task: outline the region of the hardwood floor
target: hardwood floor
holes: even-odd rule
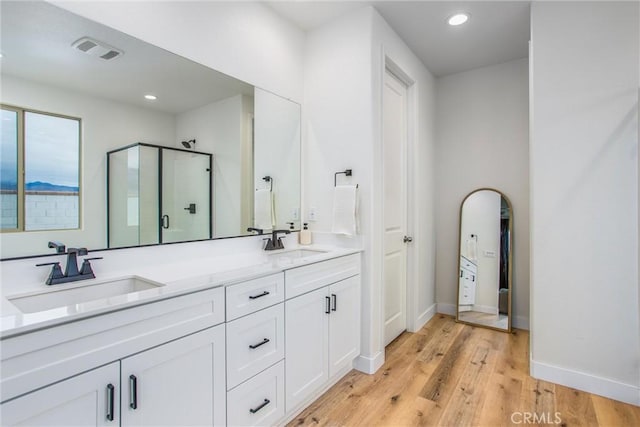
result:
[[[533,379],[528,374],[528,331],[516,330],[511,334],[456,323],[450,316],[437,315],[417,333],[404,333],[387,347],[385,365],[372,376],[353,370],[291,422],[289,426],[307,425],[312,426],[489,426],[535,425],[588,426],[640,426],[640,408],[555,384]]]

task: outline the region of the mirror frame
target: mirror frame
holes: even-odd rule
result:
[[[459,213],[458,244],[458,261],[457,259],[458,269],[456,275],[456,281],[457,287],[455,307],[456,305],[456,322],[464,324],[486,328],[502,332],[512,333],[512,304],[513,282],[513,227],[514,215],[513,206],[509,198],[502,192],[494,188],[488,187],[483,187],[472,191],[465,196],[460,205]],[[506,329],[500,328],[493,326],[461,320],[459,307],[460,289],[459,273],[461,268],[461,250],[462,216],[464,204],[470,196],[481,191],[492,191],[499,194],[501,198],[505,200],[510,212],[509,225],[509,233],[511,237],[509,240],[508,263],[508,291],[507,302],[508,308],[507,325]]]

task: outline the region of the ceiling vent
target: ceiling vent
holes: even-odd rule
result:
[[[88,37],[83,37],[72,44],[72,47],[86,54],[100,58],[104,60],[112,60],[122,56],[124,52],[104,43]]]

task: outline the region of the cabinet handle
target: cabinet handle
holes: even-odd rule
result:
[[[460,270],[460,278],[463,278],[464,272],[463,270]]]
[[[265,398],[263,403],[261,404],[257,407],[253,409],[248,410],[253,414],[257,412],[270,403],[270,400]]]
[[[113,385],[108,383],[107,388],[107,412],[106,417],[108,421],[113,421],[114,419],[114,399],[115,389]]]
[[[335,294],[331,294],[331,296],[333,300],[333,305],[331,310],[334,311],[338,310],[337,309],[337,295]]]
[[[134,375],[130,375],[129,380],[130,404],[129,402],[129,404],[130,408],[135,409],[133,410],[137,409],[137,377]]]
[[[326,314],[330,314],[330,297],[328,296],[325,297],[326,304],[326,308],[325,312]]]
[[[249,296],[249,299],[255,299],[271,294],[267,291],[264,291],[263,293],[253,296]]]
[[[249,345],[250,350],[251,349],[255,349],[271,341],[267,338],[264,338],[263,341],[257,344],[253,345]]]
[[[476,282],[475,281],[476,276],[474,275],[472,275],[472,282]]]

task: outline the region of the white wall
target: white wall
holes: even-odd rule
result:
[[[246,227],[242,229],[242,219],[246,216],[244,200],[253,194],[243,194],[242,184],[247,174],[252,174],[251,170],[246,170],[247,163],[243,161],[243,146],[242,141],[245,135],[244,127],[247,123],[246,116],[253,114],[253,103],[245,102],[246,95],[237,95],[178,115],[176,121],[177,141],[196,139],[195,150],[213,154],[213,233],[215,237],[237,236],[246,233]]]
[[[412,328],[420,328],[433,312],[434,296],[433,271],[433,166],[432,147],[433,77],[373,8],[366,6],[308,33],[305,63],[305,97],[303,113],[304,133],[304,212],[315,207],[317,220],[309,225],[316,238],[331,231],[333,173],[353,168],[353,176],[340,182],[359,183],[361,237],[357,239],[366,250],[363,257],[362,334],[362,355],[357,367],[368,372],[374,372],[384,361],[381,262],[382,247],[381,152],[381,100],[385,53],[415,82],[412,100],[417,120],[412,135],[415,148],[413,171],[416,184],[411,193],[414,204],[412,213],[417,220],[412,232],[416,238],[412,251],[417,261],[410,266],[413,272],[411,307],[413,317],[410,322]],[[349,245],[349,238],[336,239]]]
[[[640,344],[638,292],[638,158],[639,18],[637,2],[620,3],[590,2],[567,3],[533,2],[532,7],[532,90],[531,189],[531,299],[531,374],[536,377],[639,405],[640,401]]]
[[[514,327],[529,329],[529,171],[528,62],[527,58],[442,77],[437,79],[437,101],[436,196],[437,251],[436,290],[439,311],[454,314],[458,281],[459,207],[467,194],[479,188],[488,187],[499,190],[509,198],[513,207],[513,283],[512,306]]]
[[[83,123],[82,146],[81,201],[82,228],[78,230],[51,231],[16,233],[3,233],[0,242],[0,257],[23,256],[47,252],[46,243],[50,240],[60,240],[70,247],[104,248],[106,244],[106,155],[107,151],[137,142],[144,142],[165,145],[172,143],[175,135],[175,121],[172,115],[88,96],[30,82],[10,76],[3,75],[1,84],[2,102],[11,105],[81,118]]]
[[[50,1],[72,12],[106,25],[246,82],[300,102],[303,90],[303,73],[302,66],[305,37],[304,32],[282,18],[268,7],[258,2],[218,1],[89,1]]]

